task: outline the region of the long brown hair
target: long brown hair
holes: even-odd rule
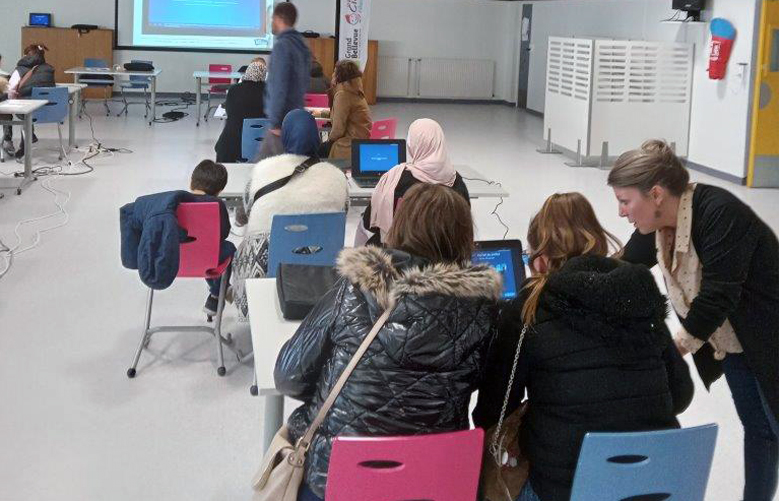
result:
[[[339,60],[334,67],[335,80],[337,84],[347,82],[355,78],[362,77],[362,73],[355,61],[346,59],[344,60]]]
[[[541,209],[533,218],[528,229],[527,241],[532,252],[528,259],[533,269],[536,258],[543,256],[548,260],[547,269],[542,273],[536,273],[525,286],[529,293],[522,309],[523,323],[530,324],[534,322],[540,297],[550,274],[560,269],[566,261],[574,257],[586,254],[604,256],[609,255],[611,243],[614,250],[621,248],[621,242],[601,226],[589,201],[580,193],[572,192],[552,195],[546,200]]]
[[[474,247],[474,239],[473,222],[470,207],[464,198],[452,188],[444,186],[424,183],[419,183],[408,190],[400,203],[385,243],[390,247],[401,250],[437,263],[442,262],[462,265],[471,260]]]

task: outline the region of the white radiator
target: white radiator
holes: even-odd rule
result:
[[[379,69],[378,96],[385,97],[431,98],[450,99],[493,99],[495,64],[494,60],[429,58],[406,58],[382,56],[379,60]]]

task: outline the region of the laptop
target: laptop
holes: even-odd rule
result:
[[[498,271],[503,279],[503,285],[502,300],[511,300],[518,296],[525,278],[525,261],[522,249],[522,243],[518,240],[497,240],[493,241],[476,241],[476,249],[472,256],[472,263],[489,265]]]
[[[383,174],[397,165],[406,162],[406,144],[404,139],[369,139],[365,140],[352,140],[352,163],[351,168],[353,181],[361,188],[374,188]]]

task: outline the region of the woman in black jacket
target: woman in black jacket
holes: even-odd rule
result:
[[[518,499],[524,501],[568,501],[581,443],[587,432],[604,431],[619,432],[653,430],[680,427],[674,415],[683,411],[691,401],[693,389],[687,366],[675,348],[665,327],[666,302],[646,267],[626,264],[607,257],[610,239],[617,241],[601,227],[588,201],[578,193],[552,195],[533,219],[528,231],[533,277],[527,280],[520,296],[501,309],[498,341],[488,360],[488,378],[480,388],[478,403],[473,415],[475,425],[488,429],[497,423],[512,368],[519,336],[525,325],[529,325],[521,350],[506,415],[517,408],[526,390],[529,404],[520,433],[520,446],[530,463],[529,481]]]
[[[275,369],[276,388],[284,395],[305,401],[287,421],[293,442],[305,432],[346,365],[383,311],[391,308],[390,317],[352,373],[314,438],[307,454],[303,488],[298,500],[317,500],[324,497],[332,439],[339,435],[368,436],[415,435],[469,429],[468,409],[471,393],[476,390],[483,376],[488,349],[495,332],[496,305],[502,290],[500,275],[490,267],[470,265],[473,242],[473,223],[468,205],[458,193],[443,186],[420,184],[410,189],[394,221],[388,241],[392,249],[369,247],[345,249],[339,259],[340,281],[317,305],[280,352]]]
[[[682,354],[691,352],[701,377],[707,388],[724,373],[744,429],[745,471],[744,501],[772,500],[777,487],[778,470],[778,239],[747,205],[725,190],[702,184],[689,184],[689,174],[671,148],[661,141],[647,141],[640,149],[627,152],[619,157],[607,180],[619,201],[620,215],[635,225],[636,231],[624,249],[623,260],[652,267],[658,264],[664,276],[672,305],[680,320],[681,328],[674,336]]]
[[[223,130],[215,146],[218,163],[232,163],[242,161],[242,134],[244,118],[265,118],[264,103],[264,96],[266,72],[266,66],[264,61],[260,59],[249,64],[241,81],[230,87],[227,94],[224,106],[227,116]]]

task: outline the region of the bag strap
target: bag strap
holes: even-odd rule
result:
[[[328,396],[316,417],[304,435],[300,438],[296,444],[296,450],[300,450],[307,451],[309,447],[314,434],[321,425],[330,409],[341,391],[347,380],[368,348],[388,319],[392,311],[392,307],[388,307],[376,322],[372,329],[363,341],[345,369],[344,370]]]
[[[18,93],[20,92],[22,88],[30,78],[35,70],[37,69],[38,65],[34,65],[28,72],[26,72],[19,82],[16,88]]]
[[[272,182],[262,188],[255,193],[252,204],[262,197],[285,186],[290,180],[298,174],[305,172],[309,167],[321,161],[318,157],[310,157],[294,168],[293,172],[289,175]]]
[[[529,327],[529,325],[525,323],[520,334],[514,358],[513,366],[511,371],[509,380],[498,422],[495,432],[493,434],[490,449],[491,454],[495,457],[500,453],[498,441],[508,405],[515,377],[520,354],[523,341]]]

